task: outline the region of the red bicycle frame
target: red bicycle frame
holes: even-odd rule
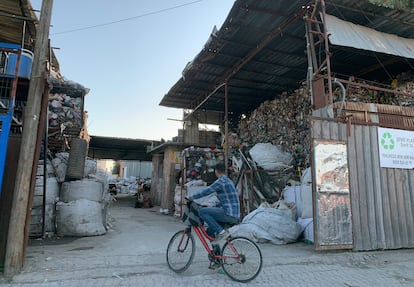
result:
[[[227,242],[235,257],[231,256],[225,256],[217,254],[215,254],[213,249],[211,249],[207,240],[211,241],[210,242],[214,240],[214,238],[207,234],[206,229],[202,226],[192,226],[192,227],[197,235],[208,254],[212,255],[212,258],[217,259],[232,258],[236,260],[240,260],[240,257],[237,251],[233,245],[226,239]],[[190,232],[191,228],[190,226],[187,230],[187,232]]]

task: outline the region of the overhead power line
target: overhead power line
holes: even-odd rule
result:
[[[51,33],[53,34],[51,35],[64,34],[81,31],[100,27],[107,26],[115,24],[122,22],[128,21],[153,15],[158,14],[176,9],[186,6],[192,5],[199,2],[201,2],[204,0],[196,0],[198,1],[194,1],[175,6],[155,11],[135,16],[118,20],[100,24],[89,26],[73,29],[55,33]]]

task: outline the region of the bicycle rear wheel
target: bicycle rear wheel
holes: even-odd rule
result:
[[[253,280],[260,273],[262,266],[262,255],[260,250],[258,246],[254,242],[247,238],[241,237],[235,237],[226,242],[224,246],[222,252],[223,259],[222,260],[222,267],[225,273],[232,279],[239,282],[247,282]]]
[[[193,236],[190,231],[186,230],[181,230],[174,234],[170,240],[168,244],[166,256],[167,263],[170,269],[177,273],[184,272],[190,265],[194,257],[195,251],[195,241]]]

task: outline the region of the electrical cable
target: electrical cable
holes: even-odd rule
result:
[[[201,2],[204,0],[196,0],[198,1],[194,1],[175,6],[155,11],[135,16],[118,20],[100,24],[74,29],[64,31],[50,34],[53,35],[64,34],[81,31],[110,25],[115,24],[122,22],[128,21],[153,15],[158,14],[176,9],[186,6]]]

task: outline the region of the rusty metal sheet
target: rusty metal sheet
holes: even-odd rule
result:
[[[315,194],[315,219],[316,223],[315,228],[315,245],[316,249],[351,249],[353,244],[352,235],[352,227],[350,197],[347,149],[347,143],[344,141],[314,140],[314,154]]]
[[[344,117],[349,117],[353,123],[362,124],[370,124],[379,125],[385,127],[396,128],[408,130],[414,130],[414,109],[409,107],[396,106],[370,103],[363,103],[345,102],[341,115]],[[334,106],[335,114],[341,103],[335,103]]]

